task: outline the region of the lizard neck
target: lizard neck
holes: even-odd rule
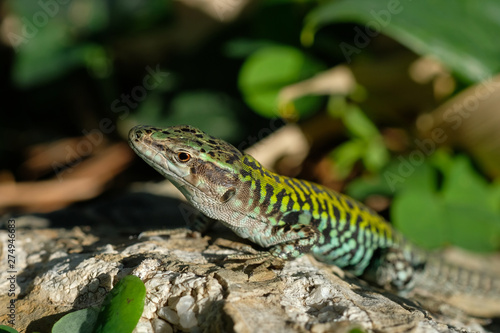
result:
[[[232,225],[233,230],[241,236],[247,238],[252,236],[260,237],[257,229],[262,230],[278,223],[283,211],[283,203],[290,201],[290,190],[286,185],[284,179],[288,177],[280,176],[266,169],[256,160],[250,155],[245,154],[239,159],[240,168],[238,174],[238,179],[237,192],[233,199],[227,202],[226,209],[231,211],[231,219],[226,220],[225,222]],[[247,235],[241,235],[245,231],[253,230]],[[256,243],[261,244],[260,240],[254,240]],[[242,227],[242,231],[236,230]]]
[[[254,158],[251,155],[245,154],[241,158],[241,162],[242,168],[240,172],[240,181],[250,184],[252,180],[254,181],[258,180],[263,183],[268,184],[275,187],[279,185],[285,177],[277,174],[269,170],[264,167]]]

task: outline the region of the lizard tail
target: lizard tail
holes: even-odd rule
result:
[[[418,295],[444,301],[452,304],[470,314],[485,317],[496,317],[500,316],[500,277],[482,271],[466,268],[460,266],[449,262],[439,256],[432,257],[430,256],[427,261],[424,268],[420,273],[416,279],[414,292]]]
[[[428,281],[430,281],[451,292],[455,291],[492,296],[496,295],[500,300],[500,277],[494,276],[491,274],[459,266],[449,262],[442,258],[435,258],[431,257],[428,260],[423,271],[422,278]]]

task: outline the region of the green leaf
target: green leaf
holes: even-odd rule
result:
[[[418,191],[422,190],[431,193],[431,192],[435,193],[437,190],[437,173],[435,169],[429,164],[427,160],[424,160],[422,164],[417,166],[416,159],[412,159],[411,155],[403,157],[402,156],[398,159],[399,165],[400,170],[407,170],[411,173],[404,175],[406,175],[404,183],[401,188],[401,191]]]
[[[362,140],[354,139],[349,141],[345,142],[338,146],[332,151],[331,156],[334,161],[336,170],[340,177],[344,178],[348,175],[352,168],[355,162],[357,161],[362,157],[365,150],[365,144]]]
[[[376,172],[388,163],[389,159],[389,154],[385,145],[381,137],[378,135],[368,142],[365,153],[363,157],[363,162],[367,169],[372,172]]]
[[[400,156],[389,164],[379,176],[368,178],[360,178],[352,182],[346,189],[348,194],[361,200],[372,194],[395,195],[391,208],[391,219],[394,224],[408,239],[425,248],[436,248],[451,244],[475,251],[492,251],[500,249],[500,184],[489,185],[472,167],[469,160],[464,156],[453,157],[442,150],[437,158],[421,159],[416,155]],[[438,191],[438,170],[443,173],[443,187]]]
[[[496,0],[468,0],[439,2],[434,0],[407,1],[385,0],[343,0],[339,1],[328,1],[317,7],[306,18],[306,24],[302,33],[303,44],[312,44],[315,32],[325,25],[342,22],[353,22],[365,25],[354,30],[356,37],[338,44],[347,60],[359,53],[381,32],[393,38],[419,54],[434,56],[469,82],[477,82],[500,71],[500,43],[491,43],[496,37],[496,31],[500,31],[500,21],[497,14],[500,10],[500,3]]]
[[[378,129],[359,107],[351,104],[347,104],[345,98],[341,97],[331,97],[327,107],[330,114],[334,117],[340,118],[347,129],[352,139],[347,143],[336,148],[332,155],[335,160],[339,174],[343,177],[347,176],[355,162],[361,159],[368,170],[374,172],[379,170],[388,163],[389,155]]]
[[[490,189],[490,193],[488,197],[489,203],[493,208],[496,212],[500,214],[500,183],[495,183],[491,185]]]
[[[485,180],[478,175],[471,166],[469,160],[462,155],[449,160],[441,158],[441,166],[445,166],[444,184],[440,192],[437,191],[436,169],[430,166],[435,163],[426,160],[424,164],[416,169],[409,175],[400,189],[404,189],[395,198],[392,205],[391,215],[394,223],[407,237],[419,245],[428,248],[434,248],[450,244],[458,246],[474,251],[492,251],[500,248],[500,215],[498,211],[498,205],[493,205],[494,200],[489,198],[496,193],[488,185]],[[401,162],[406,163],[411,160],[407,158]]]
[[[392,193],[422,188],[436,190],[436,173],[421,154],[411,154],[409,155],[400,155],[395,159],[391,160],[389,164],[384,169],[382,173],[384,182]]]
[[[447,243],[446,231],[444,222],[447,216],[445,208],[440,204],[439,199],[434,193],[423,191],[406,191],[393,200],[391,212],[391,218],[397,229],[401,231],[408,238],[420,246],[431,249],[441,247]]]
[[[18,331],[13,328],[10,327],[5,325],[0,325],[0,333],[19,333]]]
[[[88,35],[100,31],[106,27],[108,23],[107,5],[98,0],[82,1],[75,0],[70,1],[47,3],[43,6],[28,0],[10,1],[18,18],[22,21],[22,27],[19,35],[13,41],[17,52],[12,73],[14,82],[21,87],[29,87],[45,83],[58,78],[75,68],[90,65],[90,70],[101,77],[108,76],[111,71],[111,62],[104,49],[89,39],[85,39]]]
[[[25,43],[18,46],[18,53],[13,68],[13,79],[15,83],[21,87],[29,87],[35,85],[44,83],[62,75],[71,69],[83,64],[84,62],[86,46],[85,44],[73,47],[69,47],[71,43],[70,38],[70,34],[66,26],[57,22],[53,22],[37,32],[32,39],[25,39]]]
[[[239,85],[245,100],[249,106],[253,108],[258,114],[270,118],[279,116],[279,104],[278,95],[282,88],[288,85],[301,81],[310,77],[324,69],[323,65],[317,61],[309,57],[301,50],[285,46],[270,46],[261,48],[248,57],[241,69],[239,76]],[[318,96],[309,96],[307,100],[298,101],[291,106],[286,106],[293,112],[297,112],[300,117],[315,112],[321,102],[322,98]]]
[[[123,333],[132,332],[136,326],[140,318],[143,311],[146,292],[144,284],[138,276],[130,275],[121,279],[106,297],[98,317],[95,330],[96,333],[104,333],[119,332]]]
[[[450,242],[456,245],[475,251],[492,251],[498,249],[500,237],[500,215],[498,211],[498,203],[495,199],[495,193],[492,186],[473,169],[468,158],[464,156],[458,156],[453,159],[453,164],[448,168],[448,172],[445,175],[442,191],[443,197],[443,203],[447,208],[447,220]]]
[[[443,148],[437,148],[434,152],[429,158],[428,160],[432,166],[442,173],[445,178],[449,175],[450,171],[453,167],[454,161],[453,157],[450,152]]]
[[[84,54],[84,61],[87,68],[92,73],[94,77],[101,78],[105,78],[110,76],[112,69],[111,59],[104,48],[96,44],[94,45],[87,45]]]
[[[92,307],[79,310],[68,314],[64,316],[55,323],[53,327],[51,332],[54,333],[79,332],[80,333],[92,333],[96,322],[99,311],[99,307]]]
[[[499,249],[500,245],[500,217],[492,211],[476,206],[447,203],[449,204],[442,204],[446,209],[446,219],[440,222],[446,226],[447,236],[449,243],[474,251],[485,252],[493,251]]]
[[[445,208],[440,197],[435,192],[435,172],[427,163],[414,170],[412,174],[408,177],[404,185],[404,190],[394,199],[391,209],[391,219],[398,230],[400,230],[407,237],[418,245],[427,248],[436,248],[445,245],[447,231],[445,223],[447,217]]]
[[[364,200],[367,196],[375,194],[381,194],[385,196],[393,196],[408,189],[421,188],[436,190],[436,173],[431,167],[425,163],[422,165],[417,165],[407,156],[400,155],[396,158],[389,161],[379,173],[371,176],[362,177],[354,180],[347,186],[346,191],[349,195],[360,200]]]
[[[329,96],[327,105],[326,109],[329,115],[335,118],[338,118],[343,119],[345,115],[345,114],[351,106],[347,101],[345,96],[337,95],[331,95],[333,96]]]
[[[387,182],[383,181],[380,176],[376,175],[377,176],[372,176],[360,177],[354,180],[347,185],[345,192],[350,196],[360,201],[362,201],[369,196],[377,194],[377,195],[390,196],[394,194],[387,185]]]
[[[480,176],[477,173],[472,167],[469,160],[464,156],[459,156],[454,159],[454,163],[445,176],[442,192],[446,202],[456,205],[463,205],[469,207],[479,207],[488,210],[495,208],[489,205],[491,204],[487,199],[490,193],[490,192],[487,182]]]
[[[372,140],[374,137],[379,136],[379,132],[377,128],[369,118],[357,106],[352,105],[346,110],[343,117],[343,121],[346,127],[353,135],[357,136],[366,140]]]
[[[298,117],[305,117],[311,114],[320,109],[323,103],[323,99],[321,96],[313,95],[305,95],[307,96],[302,96],[293,100],[290,104],[293,104],[293,108],[294,110],[292,116],[296,117],[298,114]]]

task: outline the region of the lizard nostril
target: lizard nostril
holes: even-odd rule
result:
[[[134,128],[130,130],[129,135],[129,140],[132,141],[137,142],[141,140],[144,135],[143,131],[139,129]]]
[[[140,138],[143,136],[143,132],[139,130],[137,130],[133,133],[133,138],[136,140],[142,139]]]

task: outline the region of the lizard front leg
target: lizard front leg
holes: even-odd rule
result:
[[[311,224],[312,218],[310,212],[302,211],[286,212],[278,222],[273,224],[269,222],[253,236],[249,237],[252,241],[268,249],[268,252],[260,252],[241,255],[233,255],[228,257],[227,260],[242,259],[247,260],[247,265],[262,262],[276,258],[284,260],[288,260],[296,258],[311,251],[312,248],[317,245],[320,238],[320,232],[315,226]]]
[[[271,233],[275,235],[266,240],[273,244],[265,253],[247,249],[248,254],[239,254],[227,256],[226,260],[245,260],[244,266],[257,265],[267,267],[271,265],[276,267],[276,263],[285,260],[289,260],[297,258],[309,252],[313,246],[317,244],[319,237],[319,233],[317,229],[309,225],[297,224],[292,226],[288,225],[272,227]],[[278,265],[283,266],[282,263]]]
[[[310,225],[300,224],[290,225],[286,224],[281,226],[274,226],[272,232],[276,235],[273,237],[274,245],[270,248],[269,253],[275,257],[285,260],[297,258],[304,254],[308,253],[318,243],[320,232],[314,227]]]

